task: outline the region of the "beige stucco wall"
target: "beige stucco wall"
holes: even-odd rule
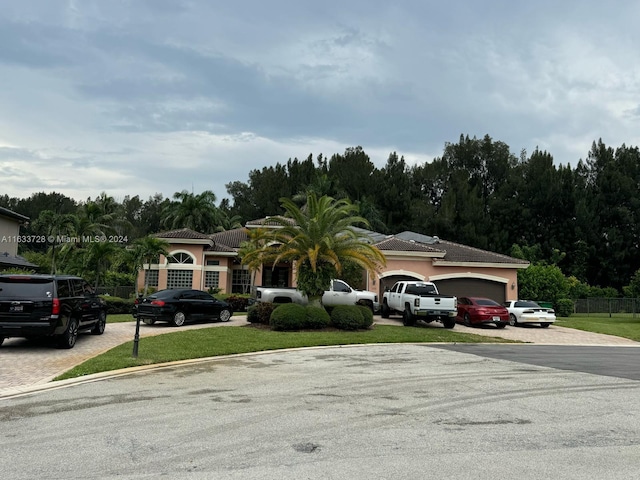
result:
[[[19,226],[20,226],[19,222],[2,216],[0,216],[0,253],[6,252],[14,256],[18,254],[18,243],[15,238],[20,234]]]
[[[405,275],[426,281],[434,281],[453,278],[475,278],[489,280],[499,283],[504,283],[506,300],[517,299],[517,269],[490,265],[484,266],[457,266],[445,265],[441,266],[435,265],[431,258],[423,257],[389,256],[384,270],[373,276],[369,275],[367,280],[368,290],[375,292],[381,296],[380,279],[396,275]]]

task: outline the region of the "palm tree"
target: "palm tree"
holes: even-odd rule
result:
[[[286,217],[271,217],[269,220],[277,224],[277,228],[266,230],[255,249],[247,251],[242,260],[244,264],[254,265],[258,262],[275,264],[281,261],[291,261],[297,271],[298,288],[307,295],[311,304],[321,305],[321,299],[324,291],[328,289],[330,281],[341,273],[345,263],[353,263],[373,273],[378,266],[386,263],[384,255],[370,243],[365,234],[355,229],[356,225],[368,226],[367,220],[354,214],[358,208],[346,199],[337,200],[328,196],[319,197],[313,192],[308,192],[305,208],[300,208],[290,199],[284,198],[280,200],[286,212]]]
[[[151,236],[147,236],[135,240],[133,244],[132,257],[132,261],[134,269],[137,275],[141,267],[144,270],[148,270],[153,262],[158,263],[160,255],[168,256],[168,249],[171,245],[165,240]],[[148,275],[145,271],[145,279],[143,296],[147,297],[148,287]]]
[[[105,273],[116,259],[123,247],[118,243],[107,241],[96,241],[90,243],[81,250],[83,261],[83,270],[82,274],[85,278],[95,274],[94,280],[96,291],[99,286],[101,280]]]
[[[187,228],[202,233],[213,233],[221,222],[219,210],[215,203],[216,197],[212,191],[208,190],[196,195],[185,190],[181,192],[176,192],[173,197],[176,201],[170,203],[163,211],[163,222],[164,226],[171,229],[182,228]]]
[[[34,231],[46,236],[47,242],[51,244],[50,250],[51,254],[51,274],[57,273],[56,253],[59,245],[65,246],[61,238],[72,237],[75,233],[74,224],[77,216],[70,214],[63,214],[57,213],[51,210],[43,210],[34,222],[32,227]]]

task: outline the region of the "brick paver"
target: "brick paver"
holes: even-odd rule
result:
[[[8,339],[0,348],[0,397],[18,393],[32,386],[44,384],[77,365],[118,345],[134,339],[135,322],[107,324],[104,335],[98,336],[87,333],[80,333],[75,348],[68,350],[55,349],[50,343],[35,344],[19,338]],[[480,327],[468,327],[456,324],[455,331],[502,338],[538,344],[575,345],[597,345],[640,346],[640,343],[624,338],[575,330],[553,325],[545,329],[534,326],[528,327],[508,327],[498,330],[492,326]],[[151,326],[142,324],[140,328],[140,338],[182,330],[234,325],[238,326],[247,325],[246,316],[236,316],[228,323],[209,323],[184,326],[176,329],[164,323]],[[376,315],[374,323],[402,326],[400,318],[383,319]],[[428,328],[441,328],[438,323],[428,326],[421,324]],[[140,342],[140,349],[144,348],[144,343]]]

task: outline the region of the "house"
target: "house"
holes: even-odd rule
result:
[[[380,298],[384,290],[400,280],[413,279],[435,282],[442,294],[461,296],[485,296],[500,302],[517,298],[517,271],[529,267],[527,261],[412,232],[404,232],[394,235],[386,235],[359,228],[386,257],[387,265],[375,275],[366,275],[361,288],[377,292]],[[184,287],[202,289],[217,288],[226,293],[249,293],[252,286],[295,286],[295,272],[290,264],[284,263],[264,268],[254,274],[241,264],[237,251],[248,238],[247,229],[269,226],[269,218],[247,222],[246,227],[207,235],[186,228],[156,234],[170,244],[168,257],[162,256],[158,264],[145,266],[149,285],[159,289]],[[138,289],[143,288],[145,277],[139,274]]]
[[[28,238],[24,238],[20,236],[20,226],[28,224],[30,218],[0,206],[0,270],[11,268],[30,269],[37,268],[37,266],[29,262],[18,254],[18,247],[22,240],[28,240]]]

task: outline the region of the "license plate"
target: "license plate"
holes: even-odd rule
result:
[[[499,316],[494,316],[493,319],[493,321],[499,321],[501,320]]]
[[[23,311],[23,307],[22,305],[19,305],[15,306],[10,306],[10,311],[13,312],[21,312]]]

